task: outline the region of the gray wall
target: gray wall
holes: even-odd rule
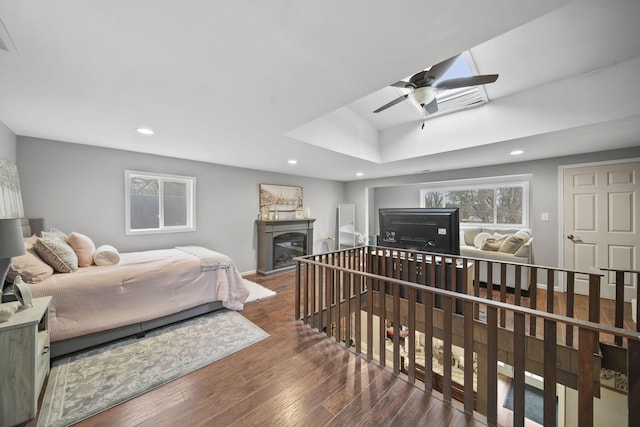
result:
[[[561,210],[559,203],[559,170],[560,166],[624,159],[640,159],[640,146],[628,149],[615,150],[579,155],[484,167],[453,170],[424,174],[363,181],[353,181],[346,184],[346,200],[356,204],[356,230],[366,230],[365,223],[368,223],[369,234],[377,234],[377,208],[382,207],[408,207],[419,206],[419,192],[423,183],[497,176],[528,174],[532,176],[530,187],[530,226],[534,232],[534,262],[539,265],[559,266],[560,240],[562,231]],[[549,212],[549,221],[540,221],[541,212]]]
[[[173,247],[179,245],[202,245],[231,256],[241,272],[254,271],[257,263],[255,221],[259,212],[258,191],[260,183],[303,186],[304,206],[310,208],[312,217],[316,218],[314,230],[314,251],[320,251],[325,237],[335,233],[336,208],[344,199],[344,183],[259,171],[91,146],[19,136],[17,140],[17,158],[26,217],[44,217],[46,228],[54,227],[66,232],[75,231],[86,234],[98,245],[110,244],[122,252]],[[192,176],[196,177],[196,232],[133,236],[125,236],[124,203],[124,169]]]
[[[17,138],[15,134],[0,120],[0,157],[15,163],[16,161],[16,144]]]

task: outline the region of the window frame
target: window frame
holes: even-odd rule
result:
[[[486,178],[463,180],[438,182],[425,185],[420,190],[420,206],[425,208],[425,193],[470,190],[479,190],[494,189],[494,193],[497,188],[512,187],[518,187],[522,188],[522,223],[512,224],[497,223],[497,206],[494,198],[494,222],[490,223],[482,222],[460,222],[460,228],[471,227],[516,228],[518,227],[529,228],[530,220],[529,204],[530,192],[530,175],[519,175],[515,176],[493,177]]]
[[[168,174],[130,170],[124,170],[124,176],[125,198],[125,235],[135,235],[158,234],[196,231],[196,177],[179,175]],[[159,189],[159,228],[135,229],[131,229],[131,177],[141,177],[147,179],[156,179],[160,182]],[[174,226],[164,226],[164,217],[163,188],[164,182],[178,182],[186,184],[186,225]]]

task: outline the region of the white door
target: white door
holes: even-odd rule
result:
[[[640,210],[640,186],[638,182],[640,175],[640,163],[636,162],[571,168],[565,169],[563,178],[564,240],[564,264],[566,268],[584,271],[603,267],[634,270],[640,266],[640,234],[638,230],[638,214]],[[615,298],[615,274],[607,274],[601,284],[601,297],[611,299]],[[625,300],[629,301],[637,284],[635,276],[625,275]],[[576,293],[588,294],[588,275],[576,275]]]

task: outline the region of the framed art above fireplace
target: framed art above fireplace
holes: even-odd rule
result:
[[[273,212],[277,211],[282,212],[293,212],[302,209],[303,205],[303,191],[302,187],[296,186],[291,186],[268,184],[259,184],[259,207],[261,211],[266,207],[269,211]]]

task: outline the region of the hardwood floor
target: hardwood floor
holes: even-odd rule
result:
[[[428,394],[378,366],[355,356],[333,341],[294,320],[294,273],[286,273],[269,277],[254,275],[246,277],[278,292],[275,297],[247,305],[242,314],[270,334],[269,338],[197,371],[81,422],[76,426],[321,426],[346,426],[367,425],[386,426],[423,425],[461,426],[484,425],[482,417],[475,419],[459,410],[460,406],[456,401],[453,406],[441,402],[439,393]],[[499,425],[512,425],[512,412],[501,407],[498,413]],[[498,402],[502,402],[508,389],[508,378],[499,382]],[[605,302],[602,306],[603,320],[612,317],[608,306]],[[544,291],[539,291],[538,302],[546,301]],[[559,311],[563,313],[562,296],[558,294]],[[35,427],[37,422],[33,420],[26,426]],[[525,419],[526,426],[537,425]]]
[[[123,403],[77,424],[82,427],[95,426],[345,426],[365,425],[392,426],[398,425],[461,426],[484,425],[480,421],[439,400],[436,394],[428,395],[375,364],[357,357],[333,341],[294,320],[294,273],[287,273],[269,277],[251,276],[246,277],[276,291],[277,295],[270,299],[247,305],[242,314],[269,333],[270,337],[250,347],[134,399]],[[27,426],[35,427],[36,423],[33,419]]]

